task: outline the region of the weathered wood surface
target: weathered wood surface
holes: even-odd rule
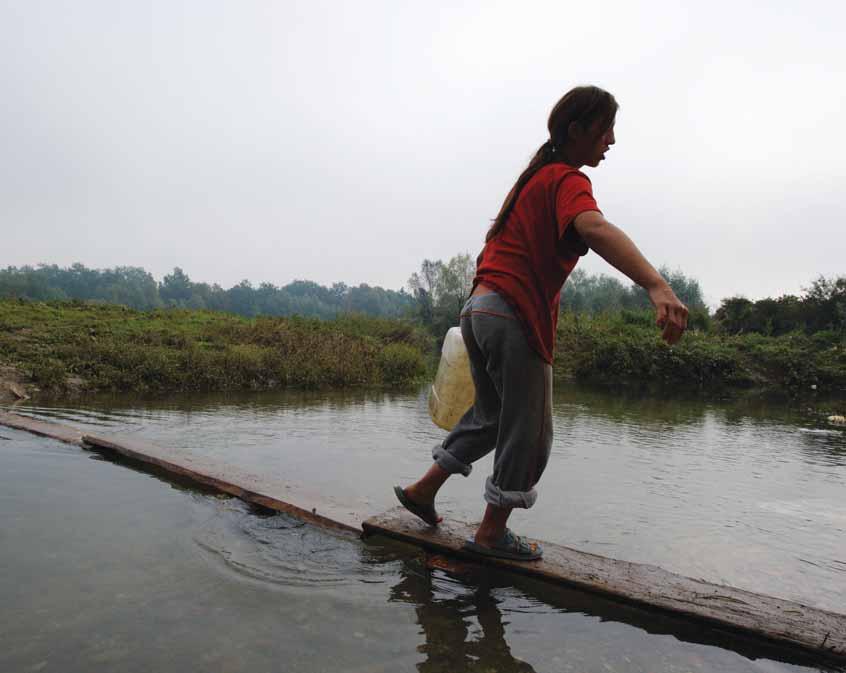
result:
[[[27,431],[31,433],[56,439],[68,443],[82,445],[82,439],[83,433],[79,430],[70,426],[37,420],[26,416],[4,412],[0,412],[0,424],[16,429]]]
[[[290,488],[271,479],[243,471],[232,465],[226,465],[205,457],[178,450],[164,449],[149,443],[121,437],[85,434],[82,439],[85,445],[101,449],[107,449],[133,460],[151,465],[170,473],[183,477],[251,503],[276,511],[287,513],[307,522],[326,528],[356,533],[361,533],[360,523],[353,514],[337,510],[331,511],[331,518],[318,512],[318,506],[323,512],[323,505],[319,505],[312,497],[306,505],[302,497],[298,498],[301,507],[281,499],[283,495],[290,497],[289,493],[279,492]]]
[[[678,614],[797,646],[831,656],[846,657],[846,616],[813,608],[797,603],[677,575],[655,566],[615,560],[538,540],[544,546],[544,558],[538,561],[526,562],[483,558],[483,562],[536,578],[572,586]],[[382,534],[447,554],[481,560],[476,556],[462,552],[463,541],[473,536],[476,527],[458,522],[444,522],[436,528],[428,526],[399,507],[384,514],[369,518],[362,523],[366,534]]]

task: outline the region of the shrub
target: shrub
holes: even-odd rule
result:
[[[421,351],[403,343],[392,343],[384,347],[379,353],[378,362],[382,375],[382,379],[387,383],[407,383],[420,378],[426,370],[424,359]]]
[[[67,372],[65,365],[60,361],[54,358],[46,358],[36,362],[32,365],[31,374],[33,382],[40,387],[44,389],[53,389],[62,388],[65,383]]]

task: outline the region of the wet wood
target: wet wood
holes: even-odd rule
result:
[[[539,579],[567,585],[721,626],[836,657],[846,657],[846,616],[813,608],[797,603],[677,575],[655,566],[615,560],[542,541],[544,556],[541,561],[527,562],[482,558],[462,552],[463,541],[473,536],[476,527],[458,522],[445,522],[433,529],[399,507],[386,513],[366,519],[362,525],[366,534],[382,534],[448,555],[468,558]]]
[[[228,494],[250,503],[276,511],[289,514],[309,523],[330,529],[361,533],[360,524],[354,518],[350,519],[339,512],[334,512],[332,519],[319,513],[317,503],[310,502],[305,506],[298,506],[281,499],[281,493],[276,492],[281,484],[274,484],[272,479],[243,471],[231,465],[224,465],[212,459],[179,450],[165,449],[149,443],[122,437],[85,434],[82,439],[85,445],[99,449],[107,449],[127,458],[156,467],[169,473],[185,478],[209,488]]]
[[[45,436],[65,442],[78,445],[82,445],[82,432],[75,428],[59,424],[37,420],[26,416],[4,412],[0,412],[0,424],[9,427],[30,432],[41,436]]]

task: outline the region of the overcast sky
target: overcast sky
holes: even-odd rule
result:
[[[296,279],[402,288],[424,258],[446,259],[461,251],[476,254],[506,192],[546,134],[546,120],[553,103],[574,84],[595,83],[613,92],[621,105],[616,128],[617,143],[599,169],[586,168],[604,215],[627,231],[655,265],[666,264],[699,280],[710,304],[737,293],[753,298],[798,292],[819,275],[846,275],[846,49],[843,38],[846,10],[841,2],[485,2],[159,1],[0,1],[0,266],[81,262],[89,267],[142,266],[159,279],[178,264],[193,280],[232,285],[244,279],[281,285]],[[581,264],[592,273],[611,269],[592,252]]]

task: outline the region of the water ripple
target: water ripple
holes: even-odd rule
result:
[[[370,562],[359,546],[351,543],[349,537],[339,537],[283,514],[264,515],[239,500],[224,499],[218,502],[217,511],[194,535],[194,541],[205,553],[222,562],[228,570],[240,576],[270,584],[291,587],[334,587],[362,582],[380,582],[389,570]]]

